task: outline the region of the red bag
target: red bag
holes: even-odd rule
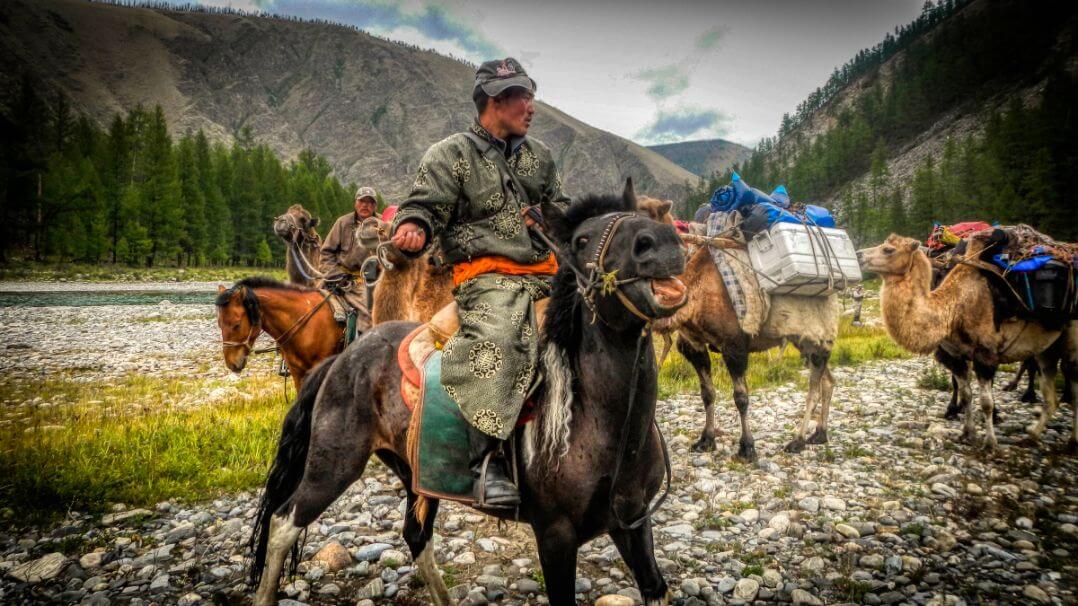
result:
[[[971,221],[958,223],[948,226],[936,224],[932,232],[926,242],[926,246],[933,250],[941,250],[953,247],[963,239],[974,233],[985,230],[991,229],[991,225],[982,221]]]

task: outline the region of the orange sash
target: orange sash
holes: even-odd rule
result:
[[[469,261],[459,262],[453,266],[453,277],[454,285],[457,286],[477,276],[488,273],[497,273],[511,275],[552,275],[557,272],[558,266],[555,255],[551,253],[547,259],[533,264],[522,264],[503,256],[485,256]]]

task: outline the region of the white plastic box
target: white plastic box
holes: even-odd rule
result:
[[[861,281],[862,276],[854,245],[844,230],[833,228],[823,228],[790,223],[776,223],[767,230],[759,233],[747,244],[752,267],[760,273],[756,276],[762,288],[772,294],[789,294],[811,296],[824,295]]]

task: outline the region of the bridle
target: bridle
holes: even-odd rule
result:
[[[293,323],[280,337],[274,338],[270,335],[275,343],[275,347],[258,350],[253,350],[253,344],[262,330],[262,323],[260,318],[257,322],[252,320],[246,305],[244,305],[244,313],[252,325],[247,337],[241,341],[221,341],[223,347],[241,347],[245,349],[245,354],[267,352],[284,347],[299,330],[322,306],[326,304],[331,294],[327,291],[319,302]],[[257,305],[257,295],[254,299]]]
[[[299,226],[295,217],[288,212],[275,218],[275,223],[284,222],[288,224],[291,234],[289,241],[289,252],[296,267],[304,278],[310,282],[314,282],[326,276],[313,266],[307,258],[302,249],[303,245],[318,244],[317,236],[313,236]]]
[[[593,259],[585,265],[590,271],[585,274],[568,255],[560,254],[560,248],[551,241],[541,229],[536,228],[532,230],[559,258],[559,262],[574,272],[578,292],[593,315],[592,324],[598,319],[609,326],[608,322],[600,317],[595,301],[596,294],[607,296],[614,293],[623,306],[636,316],[644,321],[644,326],[637,340],[625,418],[620,431],[614,469],[611,476],[609,495],[609,509],[614,522],[622,530],[636,529],[645,524],[667,499],[671,487],[672,469],[668,447],[657,420],[653,415],[652,423],[658,434],[662,451],[665,470],[665,489],[658,499],[633,521],[627,522],[619,514],[615,505],[615,498],[622,465],[628,449],[628,435],[637,393],[638,375],[642,363],[641,354],[647,351],[643,345],[651,339],[653,318],[641,312],[622,291],[622,286],[641,280],[641,275],[618,280],[617,269],[609,272],[605,270],[605,257],[614,235],[625,220],[641,215],[631,212],[611,213],[603,230]],[[642,447],[641,443],[632,448],[634,453]]]

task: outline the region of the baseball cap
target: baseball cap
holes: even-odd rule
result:
[[[533,93],[537,90],[537,83],[527,75],[524,69],[516,59],[510,57],[503,59],[487,61],[481,64],[477,70],[474,88],[481,88],[489,96],[493,97],[512,87],[521,87]]]

